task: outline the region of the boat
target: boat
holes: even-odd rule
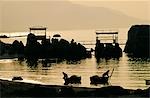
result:
[[[0,38],[10,38],[6,35],[0,35]]]
[[[103,76],[101,77],[97,75],[95,75],[91,77],[90,76],[90,80],[91,82],[89,83],[95,85],[100,84],[109,85],[108,79],[109,80],[111,78],[114,71],[114,67],[113,69],[110,76]],[[106,74],[107,73],[108,75],[109,69],[108,71],[103,74]]]
[[[96,38],[95,51],[95,55],[96,59],[103,58],[109,59],[112,58],[117,58],[117,59],[121,57],[122,57],[122,50],[120,46],[119,47],[118,38],[118,31],[106,31],[96,30]]]
[[[145,80],[146,85],[150,85],[150,80]]]
[[[20,76],[15,76],[11,79],[14,81],[15,80],[22,80],[24,79]]]
[[[95,84],[93,85],[102,84],[108,84],[108,81],[109,77],[100,77],[96,75],[91,77],[90,78],[91,83],[89,84]]]

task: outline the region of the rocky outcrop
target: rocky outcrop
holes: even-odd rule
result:
[[[0,42],[0,59],[9,58],[18,58],[22,56],[23,56],[24,52],[24,46],[21,40],[20,42],[16,40],[11,44],[5,43],[1,41]]]
[[[150,57],[150,48],[149,50],[150,46],[150,25],[133,25],[128,32],[128,39],[126,43],[126,45],[124,51],[124,52],[129,54],[129,56],[136,57]]]
[[[48,41],[44,40],[43,39],[41,43],[39,43],[34,34],[30,33],[27,38],[27,43],[25,47],[26,48],[25,51],[25,56],[28,58],[39,58],[37,59],[42,58],[58,58],[70,60],[70,59],[72,60],[76,59],[78,60],[86,58],[86,48],[82,45],[79,43],[74,42],[73,38],[71,42],[68,42],[68,41],[64,39],[59,39],[61,40],[54,38],[52,38],[50,42],[50,40]]]

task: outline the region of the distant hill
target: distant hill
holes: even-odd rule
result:
[[[16,1],[10,2],[12,1],[7,1],[3,2],[2,17],[2,31],[24,31],[28,29],[28,27],[35,26],[47,26],[49,30],[53,30],[78,29],[89,29],[106,28],[104,27],[111,28],[118,28],[129,27],[130,25],[144,22],[146,21],[138,19],[131,17],[130,17],[118,11],[101,7],[91,7],[74,4],[68,1],[57,1],[51,0],[53,1],[36,1],[38,2],[32,1]]]

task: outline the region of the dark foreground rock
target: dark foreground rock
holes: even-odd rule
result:
[[[128,98],[135,97],[141,98],[139,97],[149,98],[150,88],[143,90],[140,89],[136,90],[125,89],[119,86],[111,86],[99,88],[94,88],[78,87],[66,86],[50,85],[32,84],[31,83],[17,82],[5,80],[0,79],[0,84],[1,96],[2,98],[7,97],[42,97],[42,98],[45,97],[118,97],[125,98],[130,97]]]
[[[137,57],[150,57],[150,25],[133,25],[128,32],[128,39],[126,43],[126,45],[124,51],[126,53],[130,54],[130,56]]]

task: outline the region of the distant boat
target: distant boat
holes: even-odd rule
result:
[[[56,35],[53,35],[53,37],[60,37],[62,36],[58,34],[54,34]]]
[[[150,80],[145,80],[146,84],[146,85],[150,85]]]
[[[0,38],[10,38],[8,36],[4,35],[0,35]]]
[[[28,35],[23,35],[13,36],[9,36],[9,37],[6,35],[0,35],[0,38],[11,38],[22,37],[26,37]]]

